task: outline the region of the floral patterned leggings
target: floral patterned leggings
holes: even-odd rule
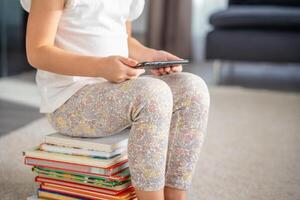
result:
[[[199,77],[193,74],[186,72],[178,72],[160,76],[148,75],[143,75],[135,79],[131,79],[117,84],[108,81],[84,86],[59,108],[52,113],[46,114],[51,125],[58,131],[68,135],[86,137],[108,136],[117,133],[126,128],[131,126],[128,144],[128,156],[130,172],[132,177],[132,183],[137,189],[145,191],[153,191],[161,189],[165,186],[186,190],[190,187],[192,178],[206,131],[210,99],[207,87],[203,80]]]

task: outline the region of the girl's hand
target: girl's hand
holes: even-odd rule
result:
[[[149,55],[150,57],[149,61],[160,61],[177,60],[183,60],[178,57],[168,52],[164,51],[162,51],[154,50],[152,54]],[[182,65],[174,65],[174,66],[158,68],[159,69],[150,69],[151,73],[154,75],[158,76],[171,73],[180,72],[182,71]]]
[[[98,66],[104,67],[104,68],[101,72],[102,77],[112,82],[119,83],[129,79],[134,79],[141,75],[141,74],[145,73],[145,69],[134,69],[134,67],[139,63],[131,58],[127,58],[119,56],[108,56],[110,57],[101,58],[103,62]]]

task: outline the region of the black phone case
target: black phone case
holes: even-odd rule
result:
[[[182,65],[187,64],[190,62],[187,60],[178,60],[174,61],[160,61],[148,62],[144,62],[140,63],[135,67],[138,68],[151,68],[149,69],[157,68],[166,67],[174,65]]]

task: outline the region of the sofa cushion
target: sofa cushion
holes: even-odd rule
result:
[[[230,60],[234,61],[273,62],[283,62],[300,63],[300,31],[286,31],[280,30],[276,31],[270,30],[241,30],[221,29],[217,29],[212,31],[208,33],[206,41],[206,58],[209,60]]]
[[[230,6],[229,8],[223,11],[220,11],[214,14],[210,18],[210,22],[214,27],[219,28],[242,28],[249,27],[254,28],[252,27],[267,28],[300,28],[300,8],[296,7],[272,6]]]
[[[229,4],[231,5],[235,4],[246,5],[278,5],[295,6],[300,6],[300,1],[298,0],[229,0]]]

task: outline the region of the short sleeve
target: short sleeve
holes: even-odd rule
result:
[[[31,0],[20,0],[20,5],[21,3],[22,8],[28,12],[30,11],[31,4]]]
[[[22,8],[28,12],[30,12],[31,4],[31,0],[20,0],[20,5],[21,3]],[[72,6],[74,4],[75,0],[65,0],[65,6]]]
[[[132,2],[130,6],[129,20],[132,21],[138,18],[142,13],[144,8],[145,2],[145,0],[132,0]]]

